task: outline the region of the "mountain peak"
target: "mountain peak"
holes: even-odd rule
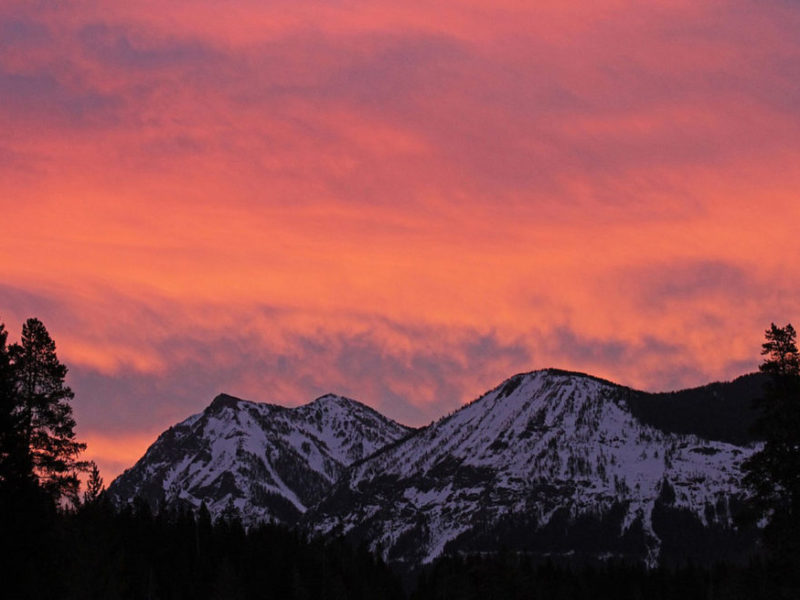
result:
[[[217,394],[211,402],[211,406],[233,406],[233,405],[243,401],[241,398],[238,398],[229,394],[221,393],[223,394]]]
[[[253,523],[275,519],[287,523],[296,522],[301,514],[321,499],[348,466],[405,435],[408,429],[352,400],[329,393],[308,404],[293,408],[245,400],[223,393],[216,396],[203,412],[192,416],[164,432],[139,461],[111,484],[109,492],[118,502],[129,502],[138,494],[154,504],[164,501],[196,508],[204,501],[213,515],[219,515],[231,501],[246,523]]]
[[[371,415],[371,418],[386,421],[390,421],[386,417],[371,407],[351,398],[331,393],[328,393],[317,398],[308,404],[303,406],[295,408],[303,413],[304,410],[320,408],[326,413],[332,410],[341,409],[348,413],[356,415]]]
[[[243,405],[250,404],[256,404],[249,400],[245,400],[229,394],[222,393],[216,395],[204,412],[216,414],[227,408],[234,410],[242,408]],[[268,404],[264,404],[265,407],[270,407],[273,405]]]
[[[576,526],[588,519],[601,519],[614,531],[638,539],[635,551],[615,541],[602,549],[607,556],[640,557],[654,565],[662,549],[660,526],[662,481],[668,481],[675,494],[670,506],[694,517],[699,528],[730,525],[728,498],[736,493],[737,465],[747,454],[743,448],[686,435],[670,434],[639,421],[628,408],[630,389],[590,375],[557,369],[545,369],[511,376],[484,395],[432,425],[350,468],[337,490],[349,498],[344,509],[336,492],[316,507],[313,521],[319,533],[335,529],[351,536],[368,531],[371,545],[384,548],[388,559],[409,563],[428,562],[445,550],[482,551],[488,544],[482,529],[473,523],[492,523],[511,540],[522,529],[530,540],[539,539],[551,553],[560,551],[559,543],[547,537],[555,530]]]
[[[573,380],[587,380],[616,387],[625,387],[603,378],[582,372],[554,367],[548,367],[531,371],[516,374],[504,381],[501,386],[509,382],[552,377]]]
[[[241,401],[241,399],[227,394],[217,394],[208,406],[206,411],[212,413],[217,413],[226,408],[235,408]]]
[[[310,404],[315,405],[321,405],[334,404],[338,405],[353,404],[356,402],[349,398],[335,394],[331,393],[326,393],[312,401]]]

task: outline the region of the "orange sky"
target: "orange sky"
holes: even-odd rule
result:
[[[11,0],[0,5],[0,201],[4,225],[0,243],[0,316],[15,337],[26,316],[44,320],[70,373],[79,432],[108,480],[134,461],[165,427],[204,408],[217,392],[294,406],[329,391],[352,396],[405,423],[418,425],[444,414],[516,372],[551,366],[580,370],[649,390],[673,389],[732,377],[756,369],[764,328],[798,318],[800,279],[800,85],[800,5],[780,0],[713,2],[455,2],[267,2],[251,0],[106,3],[93,0],[38,4]]]

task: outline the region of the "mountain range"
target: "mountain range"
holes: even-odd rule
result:
[[[111,483],[108,495],[120,505],[140,496],[154,506],[206,506],[215,518],[235,514],[247,525],[273,520],[323,534],[343,535],[380,551],[387,561],[409,571],[445,552],[488,552],[504,548],[561,560],[633,560],[652,566],[689,559],[700,561],[744,557],[752,548],[752,537],[736,528],[733,519],[741,495],[739,466],[759,445],[747,429],[754,417],[749,407],[764,385],[761,375],[747,375],[736,380],[667,394],[649,394],[580,373],[549,369],[513,376],[467,405],[421,429],[408,428],[353,400],[329,394],[297,408],[250,402],[225,395],[217,396],[207,409],[166,430],[137,463]]]

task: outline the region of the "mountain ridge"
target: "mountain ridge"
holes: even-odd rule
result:
[[[320,533],[342,533],[384,549],[388,560],[403,564],[427,563],[449,547],[478,551],[474,522],[490,529],[513,516],[535,537],[549,526],[558,512],[564,524],[589,516],[615,520],[618,538],[636,536],[635,550],[623,549],[616,542],[598,554],[621,557],[634,555],[654,566],[664,545],[660,530],[665,511],[688,511],[700,527],[724,529],[731,527],[730,501],[738,492],[738,464],[749,451],[724,442],[705,440],[696,436],[670,434],[638,421],[627,408],[626,397],[630,389],[596,377],[553,369],[514,375],[474,401],[424,428],[419,434],[350,467],[328,496],[303,519]]]
[[[754,439],[742,440],[741,432],[711,427],[701,405],[712,397],[716,411],[728,404],[745,415],[740,396],[757,387],[757,374],[664,394],[645,393],[586,373],[550,368],[515,374],[479,397],[417,430],[392,421],[364,403],[327,393],[308,403],[294,408],[245,400],[219,393],[207,408],[165,431],[136,465],[113,482],[108,491],[119,504],[143,494],[153,505],[163,502],[196,508],[204,500],[215,517],[234,510],[249,524],[271,519],[302,526],[322,534],[339,533],[383,550],[385,560],[410,568],[447,551],[484,551],[502,544],[527,551],[532,543],[545,555],[633,559],[654,565],[684,551],[668,533],[674,521],[690,529],[697,549],[715,535],[733,550],[741,546],[732,529],[731,515],[738,496],[738,465],[753,449]],[[701,421],[677,426],[708,434],[709,438],[676,429],[670,406],[680,406],[679,414],[700,415]],[[735,402],[728,402],[731,389],[736,389]],[[593,539],[586,531],[604,531]]]
[[[350,463],[367,455],[406,433],[407,429],[357,401],[333,395],[325,395],[308,404],[290,408],[268,403],[258,403],[219,393],[204,410],[169,428],[148,449],[143,457],[109,485],[109,494],[116,503],[124,504],[140,494],[155,507],[161,504],[197,507],[204,501],[214,517],[234,508],[246,522],[273,520],[292,523],[312,504],[317,501]]]

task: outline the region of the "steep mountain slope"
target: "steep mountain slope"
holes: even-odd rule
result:
[[[680,556],[701,558],[707,544],[725,543],[723,549],[735,550],[736,537],[731,529],[731,501],[738,495],[739,464],[753,449],[664,431],[642,422],[630,411],[633,402],[642,402],[638,392],[584,375],[548,370],[515,376],[470,404],[400,442],[351,467],[337,486],[305,519],[319,532],[337,532],[370,542],[373,548],[381,547],[390,561],[408,566],[432,560],[444,550],[491,551],[503,546],[553,555],[580,555],[590,558],[620,557],[641,560],[651,565]]]
[[[196,509],[204,500],[213,516],[217,516],[234,508],[247,524],[272,519],[291,524],[312,505],[319,501],[350,464],[407,435],[411,430],[384,417],[367,406],[343,397],[326,395],[306,405],[294,408],[251,402],[220,394],[203,413],[192,416],[163,433],[138,462],[115,480],[109,488],[109,495],[118,503],[130,502],[138,494],[154,505],[164,502],[172,505],[184,503]]]

